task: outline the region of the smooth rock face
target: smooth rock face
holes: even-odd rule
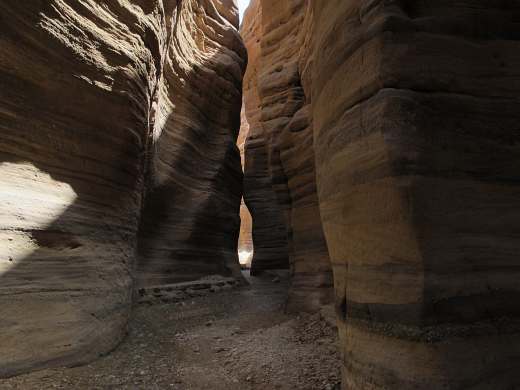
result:
[[[344,357],[344,389],[504,389],[520,387],[520,287],[519,281],[520,227],[520,145],[519,116],[520,6],[519,2],[401,1],[397,2],[327,1],[313,0],[315,50],[312,83],[312,104],[318,192],[323,225],[333,266]]]
[[[241,179],[240,160],[235,141],[239,124],[240,86],[245,54],[235,28],[239,21],[233,1],[140,1],[7,1],[0,5],[0,377],[47,366],[80,364],[112,350],[123,337],[131,305],[132,285],[139,216],[144,206],[146,219],[156,217],[154,228],[144,223],[143,232],[160,231],[175,234],[174,243],[160,236],[155,240],[142,239],[142,247],[154,254],[162,249],[178,268],[179,256],[202,261],[208,273],[229,273],[236,256]],[[151,257],[151,262],[137,265],[145,280],[159,280],[168,269]],[[202,254],[212,251],[212,265]],[[185,274],[194,275],[201,272],[185,270]],[[186,267],[197,267],[188,260]],[[172,217],[179,209],[184,214]]]
[[[288,311],[316,310],[333,299],[332,272],[322,228],[317,198],[314,163],[311,99],[310,67],[312,63],[312,14],[308,2],[304,0],[285,2],[261,0],[252,2],[241,28],[249,55],[249,67],[244,84],[244,101],[251,114],[248,119],[251,126],[246,150],[245,199],[258,196],[258,187],[246,185],[254,181],[264,180],[274,194],[277,207],[253,208],[253,224],[255,251],[253,259],[253,270],[264,265],[265,259],[257,257],[258,242],[256,232],[263,227],[256,224],[265,220],[278,224],[285,229],[287,248],[275,245],[280,241],[272,242],[274,228],[270,228],[260,237],[262,245],[275,249],[280,253],[286,249],[289,257],[292,274],[288,305]],[[271,218],[273,212],[283,216],[283,220]],[[265,153],[262,157],[258,151],[260,143]]]

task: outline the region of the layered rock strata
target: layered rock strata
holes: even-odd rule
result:
[[[140,230],[138,276],[140,286],[165,284],[194,280],[206,275],[215,274],[240,277],[237,254],[237,239],[240,226],[239,210],[242,190],[242,173],[239,150],[236,145],[240,121],[240,109],[242,101],[242,79],[246,64],[246,53],[236,27],[237,17],[231,0],[223,4],[213,1],[183,2],[178,9],[158,94],[152,149],[149,154],[149,164],[146,201]]]
[[[236,31],[238,16],[232,1],[77,1],[56,0],[45,2],[12,0],[0,4],[0,243],[0,377],[42,367],[83,363],[111,350],[123,337],[130,310],[137,230],[141,209],[145,210],[144,234],[159,228],[173,231],[175,243],[161,235],[152,242],[145,238],[142,246],[154,254],[160,251],[174,263],[189,257],[182,272],[198,276],[202,267],[210,273],[229,273],[236,255],[240,198],[240,161],[235,142],[239,122],[240,84],[245,55]],[[137,265],[147,280],[162,280],[160,274],[169,270],[154,256],[149,263]],[[209,250],[216,256],[210,263]],[[155,227],[147,224],[155,217]]]
[[[314,17],[314,50],[312,104],[318,192],[322,220],[333,266],[337,305],[340,316],[344,367],[344,389],[497,389],[514,388],[520,385],[519,270],[520,236],[520,134],[517,123],[520,110],[518,77],[520,14],[518,2],[411,2],[316,1],[312,1]]]
[[[150,286],[139,288],[137,292],[138,296],[137,302],[140,304],[151,305],[176,303],[185,301],[191,298],[206,296],[223,291],[228,291],[232,289],[243,285],[243,280],[229,277],[214,276],[203,278],[193,281],[170,284],[163,284],[155,286]]]
[[[520,202],[519,169],[520,155],[518,62],[520,8],[517,2],[399,2],[322,0],[271,2],[261,1],[261,57],[271,58],[258,73],[261,131],[271,150],[264,159],[269,167],[255,171],[270,181],[289,232],[289,253],[294,253],[296,219],[294,195],[305,178],[303,161],[311,146],[302,129],[312,128],[319,213],[308,219],[320,217],[332,263],[344,367],[343,384],[344,389],[516,388],[520,383],[518,254],[520,250]],[[291,18],[300,18],[299,7],[307,7],[306,15],[296,27]],[[298,40],[299,29],[305,29],[306,41]],[[276,141],[265,137],[274,133]],[[302,165],[290,162],[299,159]]]
[[[245,142],[244,181],[244,200],[253,218],[252,235],[254,250],[251,269],[253,275],[258,274],[267,269],[281,269],[288,268],[288,248],[285,222],[282,208],[278,204],[276,194],[272,185],[269,162],[271,150],[271,142],[270,135],[265,131],[261,118],[262,113],[259,81],[261,65],[262,8],[259,1],[252,1],[245,14],[241,29],[241,33],[248,52],[248,64],[243,83],[245,118],[248,128],[247,138]]]
[[[259,230],[258,223],[267,220],[284,228],[287,246],[277,246],[278,241],[273,242],[272,227],[268,231],[270,235],[254,236],[255,252],[252,268],[272,266],[257,255],[258,240],[282,254],[287,253],[291,269],[291,286],[287,309],[291,311],[309,310],[314,311],[332,300],[332,272],[322,228],[317,196],[314,163],[311,99],[311,79],[310,66],[312,62],[312,13],[309,3],[304,0],[285,2],[263,0],[253,1],[241,27],[250,56],[249,69],[244,82],[244,99],[250,114],[248,120],[251,127],[246,150],[245,199],[258,195],[258,187],[246,185],[259,178],[267,183],[266,187],[274,194],[277,207],[270,207],[267,212],[260,208],[253,208],[253,232]],[[261,143],[265,154],[259,154],[257,146]],[[278,219],[273,219],[269,213],[277,212]]]

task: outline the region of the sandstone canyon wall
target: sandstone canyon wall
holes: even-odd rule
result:
[[[244,82],[244,98],[250,130],[246,145],[246,162],[244,196],[246,200],[260,196],[257,182],[264,181],[264,191],[269,190],[274,197],[269,198],[269,203],[275,203],[276,207],[271,206],[266,209],[252,205],[253,231],[265,229],[266,235],[254,234],[255,254],[253,258],[253,269],[272,267],[263,257],[257,256],[258,245],[273,248],[269,256],[287,253],[291,270],[291,286],[287,307],[288,311],[315,310],[332,300],[332,273],[320,217],[315,178],[311,103],[312,25],[312,15],[310,4],[304,0],[286,2],[261,0],[253,0],[241,28],[249,55],[249,65]],[[281,240],[272,235],[282,227],[287,246],[277,245]],[[265,220],[278,225],[278,230],[263,224]],[[262,194],[262,201],[267,201],[268,197]],[[275,212],[277,219],[272,217]]]
[[[344,370],[344,389],[507,389],[520,387],[520,293],[518,256],[520,252],[520,100],[520,3],[516,1],[253,0],[241,30],[250,56],[244,83],[245,118],[249,127],[245,144],[244,198],[253,215],[254,272],[291,266],[292,280],[288,310],[316,310],[330,299],[332,267]],[[246,57],[236,30],[238,14],[232,0],[6,1],[0,7],[0,377],[38,368],[83,363],[111,350],[122,339],[131,307],[133,282],[150,285],[187,280],[214,273],[239,274],[236,262],[241,180],[239,151],[235,144],[240,118],[240,83]]]
[[[289,238],[289,253],[294,257],[297,226],[312,227],[320,217],[332,265],[344,367],[343,384],[344,389],[506,389],[520,386],[520,291],[518,261],[520,250],[520,134],[517,123],[520,110],[518,72],[520,40],[520,3],[491,1],[461,2],[308,0],[276,2],[266,0],[252,3],[260,9],[255,19],[243,24],[244,31],[261,20],[260,49],[256,81],[257,98],[244,88],[245,101],[259,101],[253,122],[260,124],[247,142],[267,148],[259,164],[258,150],[246,147],[246,184],[254,174],[268,182],[276,197]],[[298,214],[298,201],[312,165],[315,169],[319,210],[306,219]],[[316,228],[303,243],[314,244]],[[305,162],[313,149],[315,165]],[[305,136],[309,126],[312,130],[312,143]],[[254,223],[261,208],[252,211]]]
[[[146,201],[140,230],[138,276],[140,285],[152,285],[188,281],[212,274],[240,277],[237,254],[237,237],[240,227],[239,209],[241,202],[243,176],[239,151],[236,144],[240,121],[240,109],[242,101],[242,79],[246,64],[246,53],[236,27],[236,8],[229,7],[232,2],[191,1],[183,3],[177,14],[168,55],[157,100],[153,147],[150,151]]]
[[[252,217],[244,199],[242,199],[240,211],[240,217],[241,221],[239,239],[238,245],[239,257],[241,257],[241,263],[246,264],[250,268],[254,249],[252,237]],[[249,133],[249,124],[246,117],[245,110],[245,105],[243,101],[241,113],[241,124],[237,144],[240,152],[242,168],[245,166],[245,143]]]
[[[520,293],[518,256],[520,252],[520,169],[519,94],[520,2],[479,1],[471,3],[455,1],[417,2],[314,0],[313,4],[315,49],[313,79],[314,141],[321,215],[334,270],[336,295],[342,323],[341,332],[344,353],[344,387],[351,389],[383,388],[456,389],[502,389],[519,387],[520,351]]]
[[[252,235],[254,250],[251,268],[251,275],[258,274],[267,269],[288,268],[288,249],[284,217],[276,199],[276,194],[273,189],[270,173],[269,155],[270,151],[270,136],[264,131],[260,116],[262,114],[258,83],[260,68],[260,51],[262,28],[261,5],[259,1],[252,1],[245,14],[241,29],[241,34],[248,51],[248,65],[244,78],[243,84],[245,119],[248,127],[247,136],[244,147],[245,152],[244,171],[244,200],[253,218]]]
[[[240,161],[235,142],[239,123],[241,79],[246,57],[237,33],[238,15],[232,0],[82,1],[55,0],[46,2],[6,0],[0,6],[0,377],[42,367],[85,362],[111,350],[123,337],[131,305],[137,235],[141,210],[144,210],[142,252],[150,255],[150,261],[140,261],[137,268],[144,283],[170,281],[170,270],[185,274],[174,278],[196,277],[202,273],[230,273],[235,266],[241,184]],[[160,228],[164,232],[150,239]]]

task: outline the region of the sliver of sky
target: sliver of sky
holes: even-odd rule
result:
[[[238,4],[240,16],[240,22],[241,20],[242,22],[244,13],[248,6],[250,2],[250,0],[238,0]]]

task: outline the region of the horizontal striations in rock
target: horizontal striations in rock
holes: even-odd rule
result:
[[[110,350],[122,339],[131,304],[131,268],[134,260],[135,240],[143,182],[143,156],[148,130],[148,105],[158,81],[157,63],[165,37],[164,10],[157,6],[145,8],[122,5],[116,1],[82,3],[73,1],[31,2],[5,1],[0,7],[0,166],[0,376],[10,375],[29,369],[52,365],[82,363]]]
[[[262,119],[261,98],[259,88],[259,81],[262,64],[261,42],[263,32],[262,19],[262,6],[260,0],[252,0],[245,14],[241,29],[241,33],[248,52],[248,66],[244,77],[243,88],[246,120],[249,126],[249,130],[245,145],[244,180],[244,198],[253,219],[252,233],[254,249],[251,272],[257,274],[267,269],[288,268],[288,252],[285,221],[283,210],[279,207],[273,185],[270,172],[270,135],[265,131]]]
[[[519,99],[519,5],[515,2],[403,2],[317,1],[313,1],[315,47],[312,101],[318,190],[322,220],[333,265],[344,360],[344,389],[367,389],[512,388],[519,384],[520,296],[518,258],[520,251],[520,165]]]
[[[261,30],[256,33],[256,40],[246,39],[245,43],[250,53],[250,67],[253,59],[255,74],[250,90],[246,89],[244,98],[247,106],[260,107],[254,118],[258,122],[257,135],[250,133],[246,155],[246,182],[252,177],[256,177],[268,183],[274,193],[278,208],[271,206],[264,211],[256,210],[253,214],[255,233],[257,228],[257,218],[267,218],[275,211],[283,216],[283,224],[288,245],[287,249],[291,266],[292,282],[287,308],[291,311],[316,310],[323,304],[332,300],[332,273],[320,219],[315,180],[311,99],[312,30],[312,13],[308,1],[283,2],[262,0],[260,9],[261,19],[246,17],[242,28],[246,37],[248,32],[258,30],[257,24],[261,21]],[[250,160],[258,160],[258,154],[250,146],[262,139],[265,170],[259,170],[260,164],[250,164]],[[245,186],[245,195],[247,200],[256,189]],[[256,265],[257,242],[255,239],[255,256],[253,260],[253,270]],[[263,239],[273,242],[273,236],[265,235]],[[281,223],[269,217],[271,223]],[[256,2],[252,7],[259,7]]]
[[[179,6],[157,99],[157,111],[155,115],[154,147],[149,156],[149,173],[146,200],[140,231],[138,273],[139,285],[153,285],[193,280],[209,274],[238,275],[237,242],[240,225],[239,212],[242,188],[242,174],[240,156],[236,143],[240,125],[241,89],[246,62],[246,53],[237,30],[238,16],[232,1],[228,0],[217,9],[213,1],[183,1]]]
[[[250,267],[253,253],[252,228],[252,217],[243,198],[240,210],[241,225],[238,245],[239,255],[241,262],[247,263]],[[245,105],[242,103],[241,118],[241,125],[237,144],[239,148],[241,158],[242,168],[245,164],[245,144],[249,131],[249,124],[248,124],[245,112]]]
[[[0,377],[43,367],[80,364],[112,350],[124,336],[131,305],[132,285],[139,216],[144,207],[146,220],[155,217],[157,240],[142,242],[152,255],[160,250],[173,261],[197,257],[205,266],[189,260],[178,273],[197,277],[203,267],[209,273],[236,269],[236,249],[241,186],[240,158],[235,144],[238,128],[245,52],[237,33],[238,13],[232,1],[180,1],[137,1],[89,1],[56,0],[44,2],[3,1],[0,7],[0,338]],[[150,279],[162,280],[163,266],[152,256],[149,268],[137,265]],[[170,233],[175,234],[175,243],[169,240]]]
[[[333,301],[333,288],[332,271],[326,243],[322,228],[316,188],[313,146],[312,122],[309,122],[311,109],[310,105],[306,105],[298,111],[283,131],[278,145],[282,167],[287,178],[287,188],[290,198],[290,232],[292,239],[290,249],[291,272],[292,276],[287,307],[288,311],[317,311],[324,305]]]

